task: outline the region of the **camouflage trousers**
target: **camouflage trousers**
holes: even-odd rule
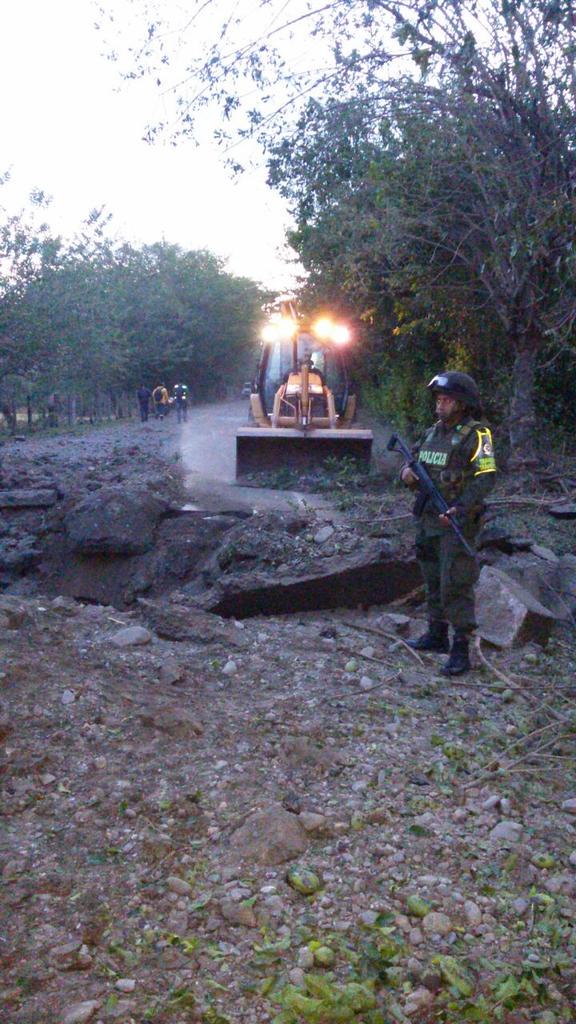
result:
[[[474,587],[479,575],[477,559],[468,555],[455,534],[448,528],[441,534],[429,531],[419,523],[416,539],[416,554],[424,579],[429,621],[448,621],[455,629],[470,632],[476,628]],[[465,536],[469,543],[474,546],[476,531],[465,530]]]

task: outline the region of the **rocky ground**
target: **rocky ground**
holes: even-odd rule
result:
[[[576,874],[575,681],[576,647],[571,609],[547,623],[545,645],[524,637],[512,648],[479,643],[470,675],[449,680],[438,674],[442,658],[416,655],[403,642],[422,626],[421,593],[411,585],[395,603],[234,618],[207,612],[199,578],[209,594],[219,574],[245,578],[253,569],[296,579],[344,558],[362,560],[361,538],[405,552],[398,538],[408,512],[391,484],[355,490],[349,478],[333,482],[334,514],[301,504],[290,514],[223,523],[205,542],[198,576],[153,574],[150,586],[134,590],[115,606],[58,593],[57,554],[81,526],[78,510],[91,495],[137,482],[164,507],[163,531],[189,520],[173,511],[184,499],[173,424],[166,432],[115,428],[5,445],[2,486],[57,491],[57,500],[45,510],[2,510],[3,553],[35,551],[18,571],[6,556],[0,607],[0,764],[4,821],[0,859],[3,885],[1,1024],[125,1024],[363,1022],[567,1024],[576,1018]],[[550,483],[506,478],[496,496],[503,526],[493,521],[483,557],[492,571],[506,558],[531,558],[556,568],[575,555],[573,523],[546,515],[547,504],[559,497]],[[152,558],[150,553],[85,553],[77,558]],[[533,608],[527,624],[542,626],[543,612]],[[183,549],[182,531],[162,542]]]

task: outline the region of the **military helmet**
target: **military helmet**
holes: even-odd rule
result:
[[[480,394],[476,383],[472,377],[465,373],[456,371],[446,371],[434,376],[427,386],[434,393],[446,394],[460,400],[466,405],[474,409],[479,408],[481,404]]]

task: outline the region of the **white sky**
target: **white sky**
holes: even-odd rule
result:
[[[11,169],[11,184],[0,188],[0,205],[15,213],[33,187],[41,188],[54,198],[46,218],[58,232],[71,237],[92,208],[103,206],[113,215],[112,227],[119,236],[138,245],[164,239],[188,249],[207,248],[228,260],[230,271],[253,278],[281,292],[294,282],[295,265],[290,265],[291,253],[283,244],[284,230],[290,224],[281,199],[265,186],[264,168],[234,182],[209,140],[199,149],[188,143],[149,145],[141,141],[146,125],[167,114],[151,81],[121,87],[118,69],[101,55],[105,40],[93,27],[96,18],[92,0],[3,0],[0,9],[0,172]]]

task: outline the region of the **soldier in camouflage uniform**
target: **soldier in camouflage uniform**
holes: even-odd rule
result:
[[[473,547],[480,524],[486,496],[494,484],[496,471],[491,431],[482,418],[479,392],[474,380],[467,374],[449,371],[435,376],[428,386],[435,396],[438,421],[423,435],[414,452],[450,506],[446,515],[438,515],[419,494],[414,511],[418,517],[416,552],[424,576],[429,622],[426,634],[410,643],[415,650],[449,652],[449,658],[441,671],[447,675],[457,675],[469,670],[469,639],[475,628],[474,586],[478,577],[477,559],[470,556],[448,524],[448,515],[454,516],[469,544]],[[401,479],[407,486],[416,487],[419,481],[408,465],[401,468]],[[453,644],[449,643],[449,624],[453,627]]]

